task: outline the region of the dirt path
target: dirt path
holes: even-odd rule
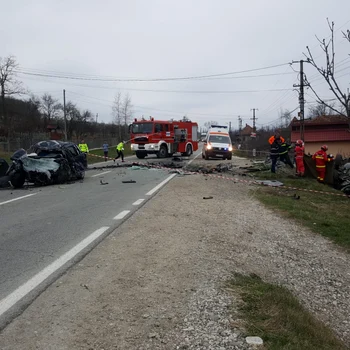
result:
[[[222,288],[224,282],[234,272],[255,273],[271,281],[285,285],[298,295],[304,304],[334,329],[349,344],[350,285],[349,256],[343,253],[325,239],[274,214],[249,195],[250,186],[197,175],[176,177],[156,196],[65,275],[48,288],[28,309],[0,334],[0,348],[4,350],[15,349],[199,349],[247,349],[241,329],[233,327],[238,322],[234,312],[229,314],[229,307],[236,302]],[[213,196],[206,201],[202,196]]]

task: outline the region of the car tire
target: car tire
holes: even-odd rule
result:
[[[168,156],[168,152],[167,147],[163,145],[162,147],[161,145],[159,152],[158,150],[157,157],[160,158],[166,158]]]
[[[20,171],[21,172],[17,172],[11,176],[10,181],[11,185],[15,188],[22,188],[25,182],[25,176],[24,172]]]
[[[205,155],[205,160],[209,160],[209,156],[206,152]]]
[[[146,153],[142,152],[137,152],[136,150],[136,157],[139,159],[144,159],[146,157]]]

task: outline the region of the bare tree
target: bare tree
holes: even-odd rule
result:
[[[318,102],[328,107],[328,108],[341,115],[343,115],[349,118],[349,128],[350,126],[350,95],[342,91],[337,80],[335,76],[335,52],[334,29],[334,22],[329,22],[328,17],[327,19],[328,24],[331,34],[331,38],[328,40],[324,39],[320,39],[316,36],[321,48],[325,54],[326,62],[326,67],[321,66],[317,64],[313,56],[309,47],[306,47],[308,52],[307,54],[304,53],[308,63],[315,67],[327,83],[330,89],[340,104],[340,108],[334,104],[331,104],[323,100],[317,92],[310,83],[306,81],[317,98]],[[345,33],[343,32],[345,39],[350,42],[350,32],[349,30]]]
[[[286,110],[281,109],[280,113],[280,118],[281,122],[280,123],[280,127],[285,128],[287,128],[289,125],[291,121],[291,118],[292,112],[286,109]]]
[[[126,94],[126,95],[124,98],[122,106],[122,114],[124,125],[127,126],[129,122],[132,117],[132,109],[131,98],[129,94]]]
[[[131,98],[129,94],[126,94],[123,100],[122,109],[122,114],[124,126],[124,136],[127,135],[128,131],[128,124],[130,121],[132,117],[132,109]]]
[[[58,100],[53,98],[50,94],[45,93],[41,98],[41,100],[40,109],[45,119],[45,125],[47,121],[49,124],[53,118],[54,119],[58,117],[61,109],[62,109],[62,107]]]
[[[122,96],[120,92],[118,92],[115,97],[114,100],[112,108],[112,112],[114,117],[114,120],[118,127],[119,140],[123,136],[121,135],[122,113]]]
[[[22,94],[26,91],[23,87],[22,82],[16,79],[16,70],[18,66],[16,60],[13,56],[9,56],[4,58],[0,57],[0,90],[2,109],[2,115],[0,120],[3,120],[3,123],[8,133],[10,128],[10,121],[7,114],[6,103],[6,98],[10,97],[17,94]]]
[[[204,129],[207,131],[210,129],[211,125],[218,125],[218,122],[214,121],[207,121],[209,122],[205,122],[204,125]]]
[[[334,111],[326,105],[322,103],[318,102],[317,101],[316,105],[309,107],[309,117],[313,118],[316,117],[321,116],[330,115],[334,114]],[[331,102],[328,102],[330,106],[335,107],[335,104]]]

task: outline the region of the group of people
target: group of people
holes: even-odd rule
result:
[[[117,156],[114,159],[114,161],[120,158],[122,159],[122,162],[124,162],[124,146],[126,142],[127,141],[121,141],[116,147]],[[89,153],[89,149],[87,144],[82,139],[78,146],[81,152],[85,153]],[[106,162],[108,160],[109,146],[107,142],[105,142],[102,146],[102,147],[104,154],[104,158]]]
[[[290,158],[288,153],[292,147],[291,145],[286,142],[282,136],[276,131],[275,135],[270,137],[269,142],[271,146],[270,152],[270,156],[272,163],[271,168],[271,172],[274,173],[276,172],[276,168],[277,160],[279,159],[286,164],[293,168],[295,168]],[[328,145],[323,145],[320,150],[319,150],[313,154],[312,158],[316,163],[317,181],[324,183],[326,171],[326,164],[333,159],[327,155]],[[297,140],[295,144],[294,150],[294,154],[296,169],[296,176],[304,176],[305,170],[304,159],[304,155],[305,149],[303,140]]]

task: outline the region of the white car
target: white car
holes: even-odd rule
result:
[[[218,158],[232,160],[232,143],[229,134],[223,133],[214,132],[212,133],[208,133],[207,137],[204,142],[202,150],[202,158],[207,160],[210,158]]]

